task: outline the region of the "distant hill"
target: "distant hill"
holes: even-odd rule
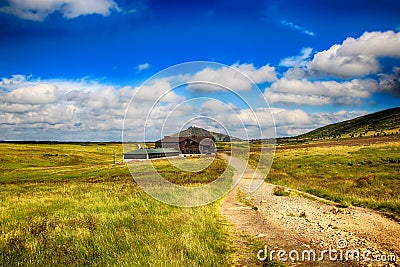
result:
[[[178,136],[182,137],[195,136],[210,136],[214,137],[216,141],[226,141],[224,142],[233,141],[242,141],[241,139],[223,134],[209,131],[202,128],[192,126],[187,129],[173,135],[171,136],[175,137],[179,137]]]
[[[312,139],[344,138],[366,136],[378,136],[395,134],[399,134],[400,130],[400,107],[398,107],[369,114],[349,120],[325,126],[295,137],[298,139]]]

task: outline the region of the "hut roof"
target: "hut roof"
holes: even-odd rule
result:
[[[179,143],[188,139],[196,142],[199,143],[204,139],[210,139],[209,143],[210,142],[214,139],[212,136],[189,136],[181,137],[167,136],[162,139],[155,142],[168,143]]]

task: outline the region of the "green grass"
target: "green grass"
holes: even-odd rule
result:
[[[117,167],[113,164],[114,160],[113,155],[115,150],[118,157],[118,161],[122,162],[122,149],[121,145],[112,145],[102,146],[92,145],[88,146],[61,144],[3,144],[0,144],[0,171],[2,174],[0,181],[1,184],[14,183],[37,182],[48,182],[63,181],[71,179],[76,179],[111,176],[129,173],[125,167],[116,165]]]
[[[167,180],[175,184],[183,185],[192,184],[204,184],[209,183],[215,180],[222,175],[228,166],[226,162],[218,156],[215,158],[181,159],[174,159],[173,163],[178,163],[175,165],[171,164],[168,160],[158,160],[153,162],[153,165],[157,171],[162,173],[163,177]],[[179,167],[186,169],[193,169],[193,172],[189,171],[187,172],[181,171]],[[180,161],[188,161],[180,164],[179,160]]]
[[[273,194],[276,196],[289,196],[290,194],[291,193],[284,188],[285,187],[278,186],[273,189]]]
[[[257,257],[257,253],[261,250],[265,250],[266,244],[261,240],[253,236],[248,235],[246,232],[236,229],[234,234],[236,238],[237,249],[236,249],[237,255],[233,255],[236,259],[235,266],[239,266],[256,267],[256,266],[263,267],[282,267],[287,266],[282,263],[274,260],[270,260],[268,256],[263,262]]]
[[[258,207],[254,205],[252,201],[251,202],[251,197],[247,196],[246,194],[239,190],[238,189],[237,196],[238,201],[251,208],[252,209],[257,211],[258,209]]]
[[[231,142],[216,142],[216,147],[217,151],[230,151],[231,149]]]
[[[226,266],[231,264],[232,249],[227,223],[219,213],[219,202],[196,208],[179,208],[160,203],[143,192],[133,180],[126,165],[113,165],[113,154],[115,150],[121,162],[121,147],[117,145],[96,146],[64,145],[34,145],[0,144],[0,170],[2,174],[0,181],[0,265],[9,266],[163,266]],[[212,172],[218,172],[220,162],[215,162],[199,181],[188,180],[188,182],[208,182]],[[171,167],[160,163],[160,172],[166,172],[172,179]],[[183,183],[184,175],[178,172],[178,182]]]
[[[342,146],[338,143],[331,147],[311,147],[277,150],[273,165],[267,178],[269,182],[294,188],[336,202],[341,206],[357,205],[388,212],[400,217],[400,142],[394,141],[388,143],[365,146]],[[253,164],[259,155],[255,153],[250,156],[249,164]]]

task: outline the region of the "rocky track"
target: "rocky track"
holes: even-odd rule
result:
[[[283,250],[288,253],[284,257],[283,263],[290,266],[400,266],[400,224],[386,217],[381,213],[368,209],[356,207],[342,208],[337,208],[334,204],[330,204],[316,198],[311,200],[300,195],[296,197],[282,196],[274,196],[273,191],[276,186],[265,182],[254,192],[250,193],[248,189],[254,175],[259,176],[252,167],[245,166],[244,162],[236,158],[231,158],[227,155],[222,155],[235,169],[235,179],[240,180],[238,186],[228,194],[221,207],[221,212],[227,219],[235,224],[238,231],[242,231],[260,240],[268,246],[269,253],[274,250],[273,258],[277,260],[277,250]],[[312,250],[316,252],[316,260],[302,260],[302,253],[306,250]],[[360,252],[360,261],[350,253],[346,260],[346,252],[355,250]],[[325,252],[323,261],[318,260],[324,250],[331,251],[331,258],[338,258],[330,261],[329,252]],[[289,251],[294,251],[291,255],[294,260],[289,259]],[[397,262],[390,262],[395,256]],[[363,252],[368,260],[363,260]],[[238,260],[236,266],[242,266]],[[237,198],[241,195],[242,202]],[[298,261],[296,251],[299,253]]]

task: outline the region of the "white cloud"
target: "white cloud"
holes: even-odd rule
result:
[[[215,99],[212,99],[205,102],[201,105],[201,109],[206,112],[216,113],[219,112],[225,112],[235,108],[232,104],[230,105],[228,105],[220,101]]]
[[[33,86],[19,87],[18,89],[14,90],[7,94],[5,98],[7,99],[9,103],[30,104],[47,104],[56,102],[58,99],[58,90],[56,86],[52,84],[38,84]],[[0,97],[1,101],[3,98],[3,93]]]
[[[122,88],[109,85],[103,85],[93,81],[39,80],[35,80],[22,75],[15,75],[9,79],[2,79],[0,83],[0,123],[3,130],[2,139],[39,140],[82,140],[89,140],[91,135],[96,141],[95,132],[104,140],[118,140],[121,136],[114,133],[121,131],[123,118],[126,106],[133,92],[133,88],[127,87]]]
[[[312,123],[308,115],[308,114],[303,111],[298,109],[294,110],[281,109],[277,108],[271,108],[271,111],[274,118],[276,127],[289,126],[295,128],[295,126],[301,126],[308,125]]]
[[[38,105],[28,104],[24,104],[8,103],[2,102],[4,103],[0,103],[0,113],[21,113],[25,113],[29,111],[36,111],[39,109]]]
[[[312,61],[307,64],[307,67],[311,73],[318,75],[332,75],[345,78],[359,76],[364,76],[373,73],[373,74],[377,73],[380,67],[378,60],[381,57],[400,57],[400,32],[396,33],[392,31],[387,31],[385,32],[366,32],[360,37],[356,39],[349,37],[341,44],[335,44],[330,49],[317,53],[314,57]]]
[[[379,85],[381,89],[381,90],[389,92],[395,95],[396,95],[400,96],[400,67],[394,67],[393,69],[393,73],[391,74],[380,74],[379,77]]]
[[[340,111],[334,112],[320,112],[310,113],[310,118],[313,123],[313,127],[316,128],[343,121],[348,120],[367,114],[367,112],[362,110],[351,111],[341,110]]]
[[[239,63],[232,65],[232,67],[238,70],[250,78],[254,83],[258,84],[262,83],[275,81],[277,78],[275,70],[275,68],[269,65],[267,65],[263,66],[258,69],[255,68],[253,64],[237,64]]]
[[[295,66],[295,67],[288,69],[283,75],[284,78],[291,79],[302,79],[307,77],[308,73],[307,74],[307,69],[303,67]]]
[[[313,49],[311,48],[303,48],[300,55],[296,56],[289,57],[284,59],[280,61],[279,66],[289,67],[298,66],[305,66],[312,53]]]
[[[252,85],[250,81],[244,77],[236,74],[237,72],[228,67],[223,67],[217,70],[213,69],[207,67],[201,71],[190,77],[186,82],[196,82],[188,86],[188,90],[199,91],[223,91],[231,89],[232,90],[244,91],[251,90]],[[217,86],[221,84],[223,86]],[[224,88],[227,87],[228,89]]]
[[[101,84],[94,81],[85,80],[77,81],[55,80],[36,80],[23,76],[14,76],[14,78],[4,79],[0,83],[0,111],[1,139],[27,140],[120,140],[122,127],[124,120],[125,110],[132,95],[136,93],[137,101],[130,106],[125,123],[126,137],[132,140],[142,140],[144,124],[151,130],[160,130],[164,126],[167,134],[175,133],[186,122],[197,116],[209,117],[214,119],[213,124],[208,120],[192,122],[197,126],[215,129],[227,129],[231,135],[243,138],[259,138],[261,126],[263,137],[274,136],[275,130],[273,126],[275,121],[278,137],[303,133],[321,126],[365,114],[365,112],[352,112],[342,111],[334,113],[307,113],[299,109],[293,110],[278,108],[267,108],[239,109],[231,103],[224,103],[215,99],[201,102],[185,102],[183,97],[174,93],[165,96],[151,111],[151,117],[147,119],[153,102],[170,89],[169,79],[160,79],[146,87],[119,87]],[[345,85],[329,83],[325,84],[326,98],[346,97],[330,88],[339,87],[350,87],[357,92],[358,86],[369,81],[357,80]],[[289,88],[297,88],[287,81],[279,80],[281,93],[290,92],[294,95],[300,92]],[[311,95],[318,95],[316,87],[321,86],[302,81],[298,81],[303,85],[309,86],[304,90]],[[159,138],[160,132],[150,131],[146,137],[151,140]],[[164,125],[168,116],[167,125]]]
[[[301,95],[282,93],[270,92],[268,92],[265,94],[270,104],[280,103],[290,105],[294,104],[305,105],[326,105],[333,104],[333,100],[330,98],[324,96],[310,95]]]
[[[301,134],[329,124],[354,118],[366,114],[366,111],[346,111],[342,110],[337,112],[317,112],[307,113],[302,110],[298,109],[293,110],[281,108],[256,108],[252,110],[244,109],[236,110],[236,113],[231,111],[219,112],[219,115],[212,113],[217,120],[233,135],[242,138],[259,138],[259,129],[261,128],[264,137],[270,137],[275,135],[275,128],[276,130],[276,136],[280,137],[285,136],[291,136]]]
[[[273,119],[272,114],[268,108],[240,109],[234,107],[230,108],[230,104],[224,105],[220,103],[220,108],[212,108],[205,110],[207,112],[202,114],[204,116],[213,118],[228,131],[231,135],[245,139],[260,138],[261,136],[264,138],[275,136],[274,120]],[[208,102],[210,105],[212,102]]]
[[[151,67],[149,63],[142,63],[144,64],[139,64],[137,67],[138,72],[140,72],[144,70],[149,69]]]
[[[291,22],[286,20],[282,20],[281,23],[283,25],[289,27],[293,29],[301,32],[309,36],[315,36],[315,34],[314,32],[307,29]]]
[[[294,80],[283,78],[272,84],[270,88],[267,88],[264,94],[270,104],[279,103],[286,104],[315,105],[342,104],[340,105],[355,105],[360,104],[360,99],[369,98],[371,93],[379,90],[378,83],[374,80],[370,79],[362,80],[356,79],[340,83],[335,81],[318,81],[312,82],[306,79],[298,80]]]
[[[208,67],[192,75],[181,76],[182,81],[187,82],[195,82],[187,87],[189,90],[198,91],[224,91],[228,90],[239,91],[248,91],[252,89],[254,85],[253,82],[257,84],[273,81],[277,79],[274,67],[267,65],[257,69],[253,64],[235,64],[230,67],[225,66],[218,69],[213,69]]]
[[[150,85],[143,86],[137,87],[133,90],[135,98],[144,102],[150,102],[150,104],[154,103],[157,101],[169,103],[175,103],[183,101],[185,98],[176,94],[175,92],[171,91],[171,85],[169,81],[165,79],[157,79]]]
[[[336,112],[320,112],[306,113],[301,110],[275,109],[271,109],[275,119],[276,125],[277,136],[293,136],[305,133],[320,127],[335,123],[342,121],[351,119],[367,114],[367,112],[363,111],[347,111],[343,110]]]
[[[20,84],[24,82],[28,79],[30,78],[30,76],[26,77],[27,76],[16,74],[18,75],[12,75],[12,78],[8,79],[9,78],[2,78],[0,83],[0,87],[3,86],[19,85]]]
[[[38,21],[42,21],[49,15],[57,11],[63,14],[64,18],[75,18],[82,15],[96,14],[100,14],[107,17],[111,11],[121,12],[121,10],[113,0],[89,0],[91,1],[74,0],[8,0],[8,6],[0,7],[0,12],[8,13],[19,17],[22,19]]]
[[[299,109],[295,110],[291,110],[279,108],[257,108],[252,110],[248,109],[243,109],[238,112],[238,118],[246,125],[256,126],[260,125],[264,129],[270,128],[274,126],[279,127],[285,125],[289,125],[293,126],[298,125],[310,124],[311,122],[307,114]]]

